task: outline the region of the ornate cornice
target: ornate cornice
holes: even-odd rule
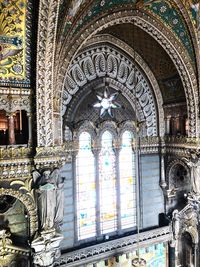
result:
[[[95,261],[99,261],[102,259],[108,258],[114,255],[119,255],[125,253],[131,252],[138,248],[138,239],[140,248],[143,247],[162,242],[166,242],[172,239],[172,234],[170,233],[170,229],[168,226],[153,230],[144,232],[137,235],[137,234],[122,238],[119,238],[113,241],[104,242],[104,243],[86,248],[77,250],[76,251],[63,254],[55,266],[81,266],[84,264],[90,263]]]
[[[71,150],[69,146],[69,150],[65,150],[65,146],[56,146],[54,147],[37,147],[36,150],[36,154],[34,158],[34,162],[36,169],[51,168],[59,168],[66,162],[71,161]]]

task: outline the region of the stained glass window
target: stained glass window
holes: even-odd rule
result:
[[[136,225],[136,202],[135,181],[134,158],[132,148],[132,133],[128,131],[123,132],[122,141],[122,145],[119,157],[120,183],[120,195],[121,217],[121,225],[122,229],[128,228],[132,227]]]
[[[95,174],[94,157],[91,148],[91,138],[90,133],[84,132],[80,134],[79,141],[79,149],[78,154],[76,158],[76,162],[77,196],[77,213],[78,235],[78,239],[83,239],[95,236],[96,234],[96,195]]]
[[[91,144],[92,142],[91,135],[87,132],[82,132],[79,137],[79,149],[76,158],[76,178],[77,200],[77,212],[78,240],[95,237],[97,233],[104,235],[118,230],[131,228],[136,226],[136,192],[135,169],[135,160],[132,145],[133,134],[129,131],[125,131],[121,138],[121,145],[119,154],[117,155],[113,147],[113,136],[110,131],[106,130],[101,136],[100,143],[99,152],[95,154],[98,158],[94,157]]]
[[[100,194],[100,217],[101,233],[103,234],[115,231],[117,223],[117,211],[116,206],[117,208],[116,191],[116,170],[115,166],[116,162],[115,154],[112,147],[113,139],[112,135],[109,131],[105,131],[102,136],[101,141],[101,149],[99,157],[99,172]]]

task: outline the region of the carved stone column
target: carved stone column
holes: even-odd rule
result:
[[[169,266],[172,267],[176,267],[176,262],[175,247],[175,242],[173,241],[172,240],[169,244]]]
[[[170,124],[171,116],[167,116],[165,119],[165,134],[168,135],[170,134]]]
[[[167,184],[166,185],[165,174],[165,167],[164,156],[162,153],[160,157],[160,161],[161,167],[160,165],[161,170],[161,174],[160,185],[162,189],[166,188]]]
[[[9,145],[13,145],[16,144],[15,135],[14,119],[14,117],[15,113],[9,113],[8,115],[7,113],[8,121],[8,143]]]
[[[31,113],[27,113],[28,121],[28,145],[31,146],[32,144],[32,117]]]

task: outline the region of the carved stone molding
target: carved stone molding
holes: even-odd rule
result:
[[[34,158],[34,162],[36,169],[51,168],[51,169],[56,168],[60,168],[65,162],[70,161],[71,161],[71,154],[70,150],[66,151],[64,146],[56,146],[52,147],[37,147],[36,150],[36,154]]]
[[[71,64],[65,80],[65,86],[63,94],[63,114],[64,114],[72,98],[83,86],[99,77],[108,77],[120,84],[121,86],[116,85],[117,89],[122,90],[122,93],[130,94],[132,102],[131,105],[135,102],[134,96],[136,96],[138,106],[139,106],[146,124],[148,136],[158,135],[157,124],[157,110],[155,101],[153,91],[147,80],[139,68],[124,52],[124,54],[119,50],[107,44],[99,44],[86,49],[79,54],[77,56]],[[137,59],[143,60],[138,55]],[[159,90],[157,87],[157,93]],[[163,121],[161,123],[163,126]],[[161,112],[162,114],[162,107]]]
[[[62,241],[63,237],[62,235],[53,233],[51,232],[43,232],[41,236],[33,240],[31,246],[34,250],[33,257],[33,261],[36,267],[37,266],[52,266],[53,262],[59,258],[61,254],[60,251],[60,242]]]
[[[1,149],[0,147],[0,181],[14,179],[24,179],[29,177],[30,179],[31,175],[31,170],[33,167],[32,150],[32,148],[22,147],[13,147],[7,148],[2,147]]]
[[[48,0],[41,0],[40,3],[39,12],[38,35],[37,58],[37,79],[36,83],[37,87],[37,122],[38,132],[37,136],[38,146],[51,146],[53,143],[53,100],[52,102],[53,94],[53,82],[54,68],[53,61],[54,63],[55,43],[55,39],[56,33],[58,12],[59,6],[60,1]]]
[[[7,112],[14,112],[18,110],[24,110],[28,112],[31,112],[31,101],[30,96],[24,95],[9,95],[5,94],[7,95],[0,95],[0,103],[1,109],[6,111]]]
[[[34,202],[32,198],[32,201],[31,198],[29,194],[18,192],[20,191],[10,188],[0,188],[0,196],[3,195],[8,195],[13,197],[17,199],[23,203],[26,208],[29,215],[30,225],[30,233],[32,237],[35,233],[37,229],[38,224],[37,223],[37,210]]]
[[[61,96],[61,91],[59,95],[59,91],[64,84],[63,79],[64,81],[65,73],[70,63],[74,58],[77,51],[86,43],[88,38],[102,30],[108,27],[116,24],[127,23],[133,23],[133,19],[136,25],[150,34],[153,38],[157,40],[160,45],[164,48],[171,58],[177,69],[182,79],[183,84],[185,91],[187,102],[188,114],[190,127],[189,132],[189,136],[197,136],[199,124],[198,119],[198,93],[196,77],[194,70],[187,53],[182,46],[170,31],[161,24],[161,23],[150,16],[138,10],[134,11],[125,11],[117,12],[106,17],[101,18],[96,22],[87,27],[80,35],[79,38],[73,39],[72,42],[71,50],[67,50],[65,45],[66,55],[63,49],[62,65],[59,70],[57,87],[56,87],[54,95],[54,109],[57,113],[60,106]]]
[[[158,114],[159,120],[159,135],[162,136],[164,135],[164,117],[163,104],[163,100],[161,92],[157,81],[154,75],[149,67],[143,58],[135,51],[128,45],[124,42],[117,38],[108,34],[100,34],[98,35],[92,36],[83,47],[83,49],[90,45],[98,44],[103,43],[108,43],[118,48],[123,51],[124,51],[124,53],[129,55],[129,58],[130,56],[132,60],[135,60],[139,67],[143,70],[145,74],[148,78],[148,82],[149,82],[155,95],[157,109],[159,110]]]
[[[172,239],[172,235],[169,227],[163,227],[157,229],[146,232],[140,233],[139,236],[133,235],[115,240],[106,242],[101,244],[78,250],[64,254],[63,254],[55,266],[82,266],[82,264],[86,264],[113,256],[113,254],[117,255],[134,251],[138,246],[138,238],[140,242],[140,248],[148,245],[157,243],[162,242],[166,242]]]

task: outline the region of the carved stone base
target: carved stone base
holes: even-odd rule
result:
[[[54,230],[49,230],[51,231],[43,231],[40,235],[40,236],[34,239],[31,245],[31,246],[34,250],[33,257],[33,263],[37,266],[52,266],[54,261],[60,257],[60,242],[62,241],[63,237],[62,235],[58,233]]]

